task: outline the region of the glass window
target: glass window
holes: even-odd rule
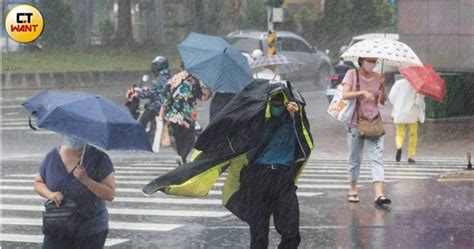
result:
[[[283,51],[301,52],[312,53],[312,49],[308,46],[302,41],[297,39],[291,38],[281,38],[279,41],[279,48]]]
[[[235,47],[243,52],[245,52],[251,54],[255,49],[259,49],[263,51],[263,48],[260,40],[251,38],[228,38],[227,40]]]

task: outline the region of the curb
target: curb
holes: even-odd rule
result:
[[[2,85],[2,90],[25,90],[48,89],[56,89],[76,87],[109,86],[139,83],[143,74],[150,73],[147,71],[105,71],[101,72],[61,72],[39,73],[1,73]]]
[[[454,171],[441,174],[437,177],[437,181],[440,182],[474,182],[474,170],[457,170],[459,171]]]
[[[463,123],[469,121],[474,121],[474,116],[460,116],[462,117],[458,117],[440,118],[435,118],[437,119],[430,118],[426,118],[425,120],[425,124],[426,122],[431,123]]]

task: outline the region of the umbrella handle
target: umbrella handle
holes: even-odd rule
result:
[[[83,165],[83,161],[85,153],[85,152],[87,145],[86,143],[83,147],[83,149],[79,164],[82,165]]]
[[[29,115],[29,118],[28,123],[31,129],[34,131],[38,130],[39,129],[34,126],[33,125],[31,121],[31,115]]]

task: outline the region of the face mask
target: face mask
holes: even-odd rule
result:
[[[64,136],[64,145],[69,148],[75,150],[76,150],[80,149],[84,147],[85,143],[83,140],[77,139],[73,137],[68,136]]]
[[[275,117],[279,117],[284,113],[285,109],[282,105],[281,107],[271,107],[270,109],[271,115]]]
[[[374,69],[376,65],[376,63],[372,63],[370,62],[364,61],[362,66],[363,66],[364,69],[368,72],[373,72]]]

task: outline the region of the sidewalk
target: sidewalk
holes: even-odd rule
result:
[[[418,138],[417,154],[416,158],[450,158],[465,159],[467,151],[474,155],[474,116],[469,117],[438,119],[428,119],[424,124],[420,124],[418,130]],[[304,94],[308,103],[307,110],[310,121],[311,129],[316,146],[313,152],[313,157],[319,157],[340,156],[341,159],[346,159],[347,155],[347,145],[344,125],[333,119],[326,112],[328,104],[327,100],[317,95]],[[386,133],[384,137],[384,158],[387,160],[395,160],[395,126],[391,120],[390,115],[392,107],[389,103],[385,106],[381,107],[382,120],[383,120]],[[407,141],[405,141],[402,157],[402,162],[407,162]],[[364,156],[366,159],[367,155],[365,152]]]
[[[47,89],[56,89],[76,87],[114,86],[117,85],[131,85],[135,83],[138,83],[143,75],[149,73],[148,71],[104,71],[100,72],[64,72],[42,73],[8,73],[2,72],[2,90],[24,90]]]

